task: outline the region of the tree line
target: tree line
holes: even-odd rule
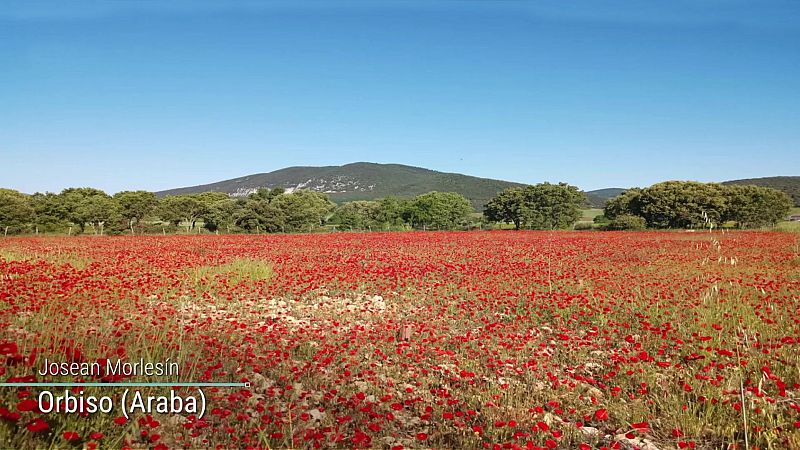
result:
[[[337,206],[325,194],[308,190],[260,189],[246,197],[232,198],[225,193],[213,192],[157,198],[154,193],[146,191],[126,191],[111,195],[94,188],[68,188],[59,193],[39,193],[28,195],[9,189],[0,189],[0,232],[7,234],[49,232],[75,234],[136,234],[183,231],[187,232],[262,233],[315,231],[322,228],[343,231],[419,229],[424,230],[468,229],[501,223],[511,224],[517,229],[568,229],[574,226],[587,204],[586,194],[567,183],[541,184],[507,189],[499,193],[486,204],[482,219],[473,209],[468,199],[458,193],[446,192],[431,192],[408,199],[389,197],[372,201],[354,201]],[[633,188],[608,201],[603,214],[595,220],[601,228],[613,230],[653,228],[699,228],[707,225],[728,223],[741,228],[753,228],[773,225],[787,215],[792,205],[791,199],[779,190],[759,186],[670,181],[643,188]]]
[[[68,188],[59,193],[39,193],[28,195],[9,189],[0,189],[0,232],[7,234],[33,233],[104,234],[135,234],[183,231],[188,233],[200,231],[234,233],[308,232],[317,230],[324,226],[334,230],[385,230],[404,229],[441,230],[460,229],[476,226],[478,221],[468,200],[458,193],[433,192],[406,199],[390,197],[375,201],[356,201],[337,206],[325,194],[307,190],[288,192],[280,188],[260,189],[246,197],[233,198],[224,193],[212,192],[158,198],[154,193],[146,191],[126,191],[111,195],[94,188]]]

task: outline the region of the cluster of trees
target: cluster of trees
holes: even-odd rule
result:
[[[247,197],[234,199],[223,193],[209,192],[198,194],[166,197],[162,199],[155,213],[161,220],[178,227],[182,222],[188,233],[195,229],[199,220],[203,223],[203,227],[212,232],[223,231],[228,233],[235,232],[287,232],[310,231],[322,225],[336,206],[325,194],[303,190],[287,194],[282,188],[261,189]]]
[[[646,227],[655,228],[701,228],[710,223],[718,225],[728,222],[740,228],[753,228],[773,225],[785,218],[793,204],[791,198],[783,192],[772,188],[749,185],[726,185],[710,183],[670,181],[656,184],[644,189],[637,188],[631,189],[608,201],[604,209],[604,219],[610,221],[609,227],[618,229]]]
[[[185,232],[192,232],[202,227],[211,232],[289,232],[312,231],[327,223],[342,230],[369,230],[406,228],[429,229],[456,229],[468,226],[474,212],[467,198],[455,193],[431,192],[411,199],[387,198],[377,201],[363,201],[347,203],[338,207],[325,194],[304,190],[287,193],[281,188],[261,189],[245,198],[231,198],[227,194],[216,192],[174,196],[158,199],[154,193],[145,191],[124,191],[111,196],[95,188],[68,188],[57,194],[52,193],[28,195],[9,189],[0,189],[0,233],[57,232],[105,234],[160,232],[185,226]]]
[[[57,194],[52,193],[27,195],[8,189],[0,189],[0,226],[4,233],[45,232],[63,232],[75,228],[74,233],[90,232],[96,234],[129,232],[133,234],[166,229],[162,224],[166,224],[171,228],[185,225],[187,233],[196,230],[200,221],[208,231],[280,232],[307,231],[321,225],[336,207],[324,194],[308,191],[299,191],[287,194],[281,189],[262,189],[246,198],[234,199],[223,193],[213,192],[157,198],[154,193],[145,191],[124,191],[111,196],[96,188],[68,188]]]
[[[497,222],[512,223],[516,229],[563,229],[570,228],[581,216],[581,211],[587,203],[586,195],[576,187],[563,183],[556,184],[542,183],[541,184],[507,189],[501,192],[486,204],[484,214],[487,220]]]
[[[101,190],[92,188],[67,188],[59,194],[49,193],[39,193],[29,196],[10,189],[0,189],[0,225],[5,233],[19,233],[33,231],[63,231],[67,226],[75,225],[81,233],[90,227],[93,232],[102,234],[107,224],[119,226],[123,219],[127,217],[129,227],[140,220],[154,208],[157,202],[154,194],[142,191],[121,192],[112,197]]]
[[[345,229],[364,230],[413,227],[414,229],[431,230],[448,230],[465,228],[472,225],[474,211],[468,199],[458,193],[446,192],[431,192],[408,199],[403,199],[395,197],[389,197],[376,201],[357,201],[346,203],[339,207],[331,218],[330,222]]]

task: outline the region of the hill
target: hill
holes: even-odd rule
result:
[[[627,189],[621,188],[603,188],[605,189],[600,189],[586,192],[589,204],[594,208],[603,208],[608,200],[620,194]]]
[[[383,164],[359,162],[340,166],[308,167],[290,167],[267,173],[255,174],[209,184],[175,189],[158,192],[159,196],[187,194],[210,191],[227,193],[235,197],[247,195],[263,187],[271,188],[280,187],[290,190],[307,189],[326,193],[337,203],[359,200],[371,200],[388,196],[410,197],[432,191],[457,192],[468,198],[477,210],[482,210],[485,203],[499,192],[509,187],[523,186],[523,184],[451,173],[447,173],[416,167],[397,164]]]
[[[769,187],[777,189],[787,193],[793,200],[796,206],[800,206],[800,176],[778,176],[774,177],[768,177],[736,180],[726,181],[721,184],[755,185]]]

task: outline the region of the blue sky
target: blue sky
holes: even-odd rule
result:
[[[404,163],[445,171],[530,183],[566,181],[585,189],[647,185],[670,178],[710,181],[800,173],[800,1],[653,1],[432,2],[233,2],[185,1],[44,2],[12,0],[0,7],[0,185],[24,191],[57,191],[70,186],[94,186],[113,192],[129,189],[156,190],[210,182],[297,165],[332,165],[360,161]]]

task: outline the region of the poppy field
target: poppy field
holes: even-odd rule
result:
[[[85,363],[111,359],[179,362],[181,382],[248,382],[250,387],[206,387],[206,414],[155,413],[132,415],[50,411],[38,401],[40,387],[2,387],[0,391],[0,448],[527,448],[756,449],[800,448],[800,242],[797,234],[758,232],[701,233],[665,232],[616,233],[477,231],[469,232],[349,233],[286,235],[83,237],[8,238],[0,240],[0,374],[5,382],[83,381],[124,381],[126,377],[41,377],[36,373],[43,360]],[[121,395],[114,386],[71,389],[74,396]],[[145,386],[144,391],[158,393],[170,388]]]

